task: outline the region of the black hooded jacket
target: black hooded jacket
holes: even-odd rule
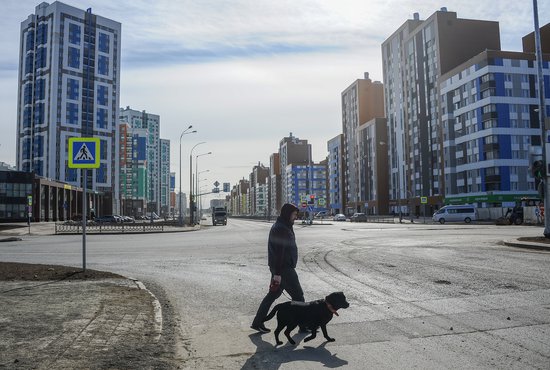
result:
[[[290,217],[293,212],[298,209],[293,205],[289,204],[285,204],[281,211],[281,216],[279,216],[270,231],[268,242],[268,265],[273,270],[275,275],[280,275],[284,268],[295,268],[297,263],[298,256],[298,252],[292,223],[290,221]]]

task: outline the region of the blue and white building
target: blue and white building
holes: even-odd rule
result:
[[[89,172],[87,188],[98,191],[112,193],[113,212],[119,212],[118,159],[118,116],[120,89],[121,24],[117,22],[92,13],[92,9],[82,10],[56,1],[51,4],[44,2],[37,6],[34,13],[21,23],[18,89],[17,136],[17,170],[28,172],[33,171],[38,175],[79,186],[84,185],[78,171],[68,168],[68,139],[72,137],[97,137],[101,139],[100,168]]]
[[[168,185],[168,179],[163,179],[161,169],[160,117],[159,115],[133,109],[128,106],[120,109],[120,120],[124,122],[128,122],[131,128],[136,129],[144,129],[147,133],[146,158],[148,180],[147,185],[148,190],[147,195],[147,206],[148,212],[155,212],[160,215],[162,200],[161,183]],[[169,167],[163,166],[165,172]]]
[[[538,113],[538,89],[536,64],[533,53],[494,51],[484,51],[442,76],[440,85],[441,117],[443,137],[444,181],[445,203],[473,203],[480,207],[508,207],[521,197],[537,195],[535,181],[530,171],[532,156],[541,153],[541,129]],[[550,73],[548,60],[544,60],[543,72],[545,80],[546,111],[548,116],[550,101]]]
[[[284,176],[286,180],[285,183],[286,189],[284,203],[291,203],[301,207],[301,204],[310,200],[310,195],[314,195],[315,201],[314,206],[308,206],[307,210],[316,212],[327,210],[327,166],[323,164],[302,165],[290,164],[286,167]]]

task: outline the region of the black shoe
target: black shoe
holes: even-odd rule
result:
[[[261,333],[269,333],[271,330],[267,328],[262,324],[263,325],[251,325],[251,327],[250,328],[255,330]]]

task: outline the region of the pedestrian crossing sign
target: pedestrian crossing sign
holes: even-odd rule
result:
[[[100,138],[90,138],[74,137],[69,139],[68,146],[68,164],[69,168],[100,168]]]

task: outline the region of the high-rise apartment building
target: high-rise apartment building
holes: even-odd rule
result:
[[[37,6],[34,13],[21,23],[17,125],[17,168],[22,171],[34,171],[37,175],[73,184],[77,186],[83,186],[80,171],[68,168],[68,139],[72,137],[100,137],[100,168],[93,170],[88,178],[87,188],[111,194],[113,212],[118,212],[119,187],[118,180],[118,146],[117,142],[120,76],[121,24],[117,22],[92,13],[91,8],[85,11],[56,1],[51,4],[44,2]]]
[[[159,173],[160,179],[159,183],[160,205],[160,215],[168,215],[170,211],[170,140],[164,139],[160,139],[159,146],[160,151],[159,160]]]
[[[541,129],[538,113],[538,88],[535,55],[531,53],[496,51],[484,51],[442,76],[440,87],[441,115],[443,135],[445,186],[445,203],[470,203],[482,207],[511,207],[524,196],[538,196],[535,181],[529,168],[534,154],[541,155]],[[546,81],[550,78],[549,59],[546,54],[544,73]],[[545,91],[547,111],[550,104],[550,86],[546,85]]]
[[[127,107],[120,109],[120,121],[129,123],[130,127],[134,129],[145,129],[147,133],[146,159],[148,176],[147,183],[148,192],[147,193],[147,212],[155,212],[160,215],[161,209],[161,155],[160,132],[160,116],[158,115],[136,110]]]
[[[306,165],[312,163],[311,152],[311,146],[307,140],[301,140],[290,133],[289,137],[286,137],[281,140],[279,144],[279,158],[281,171],[286,171],[287,166],[291,164],[300,165]],[[287,201],[293,198],[287,193],[289,188],[288,179],[283,172],[281,178],[281,203],[289,202]]]
[[[269,169],[259,162],[258,165],[254,166],[249,178],[250,188],[249,195],[250,215],[267,216],[269,200],[267,196],[268,195],[269,177]]]
[[[439,113],[439,84],[440,76],[485,50],[500,50],[499,26],[497,22],[478,20],[459,19],[455,13],[442,8],[423,22],[415,12],[414,19],[408,20],[387,39],[382,44],[385,110],[388,121],[388,150],[390,170],[390,196],[393,210],[398,211],[407,208],[404,199],[412,206],[420,203],[420,196],[427,196],[432,207],[442,204],[444,188],[444,174],[442,128]]]
[[[286,179],[285,183],[287,198],[283,200],[286,203],[291,203],[301,207],[302,204],[310,201],[310,196],[314,196],[314,203],[303,209],[305,211],[317,211],[326,209],[327,190],[326,185],[327,168],[326,164],[312,163],[313,164],[301,165],[290,164],[286,166],[284,176]],[[318,202],[322,199],[322,203]]]
[[[119,144],[120,146],[120,168],[119,172],[120,184],[121,214],[135,217],[144,215],[146,211],[148,187],[148,181],[146,162],[146,155],[147,133],[146,129],[134,129],[126,122],[121,122],[119,130],[120,136]]]
[[[328,181],[328,197],[327,201],[330,209],[331,209],[333,214],[341,213],[344,212],[343,203],[344,205],[343,194],[344,196],[343,187],[344,189],[343,180],[343,135],[340,134],[328,141],[327,145],[328,153],[327,171]]]
[[[384,118],[375,118],[359,126],[358,131],[357,130],[359,166],[358,170],[359,192],[360,203],[357,209],[358,211],[371,214],[389,214],[388,168],[387,141],[387,120]]]
[[[270,207],[270,216],[274,216],[278,215],[282,206],[281,197],[281,175],[280,160],[279,153],[273,153],[270,157],[269,178],[270,184],[269,188],[270,196],[269,209]]]
[[[344,160],[343,165],[343,199],[344,203],[342,206],[348,213],[359,212],[361,204],[359,182],[359,164],[360,160],[358,147],[357,132],[359,126],[377,117],[384,117],[384,106],[383,87],[381,83],[377,81],[374,82],[369,79],[369,74],[365,73],[364,79],[358,79],[342,92],[341,97],[342,112],[343,144],[342,152]]]

